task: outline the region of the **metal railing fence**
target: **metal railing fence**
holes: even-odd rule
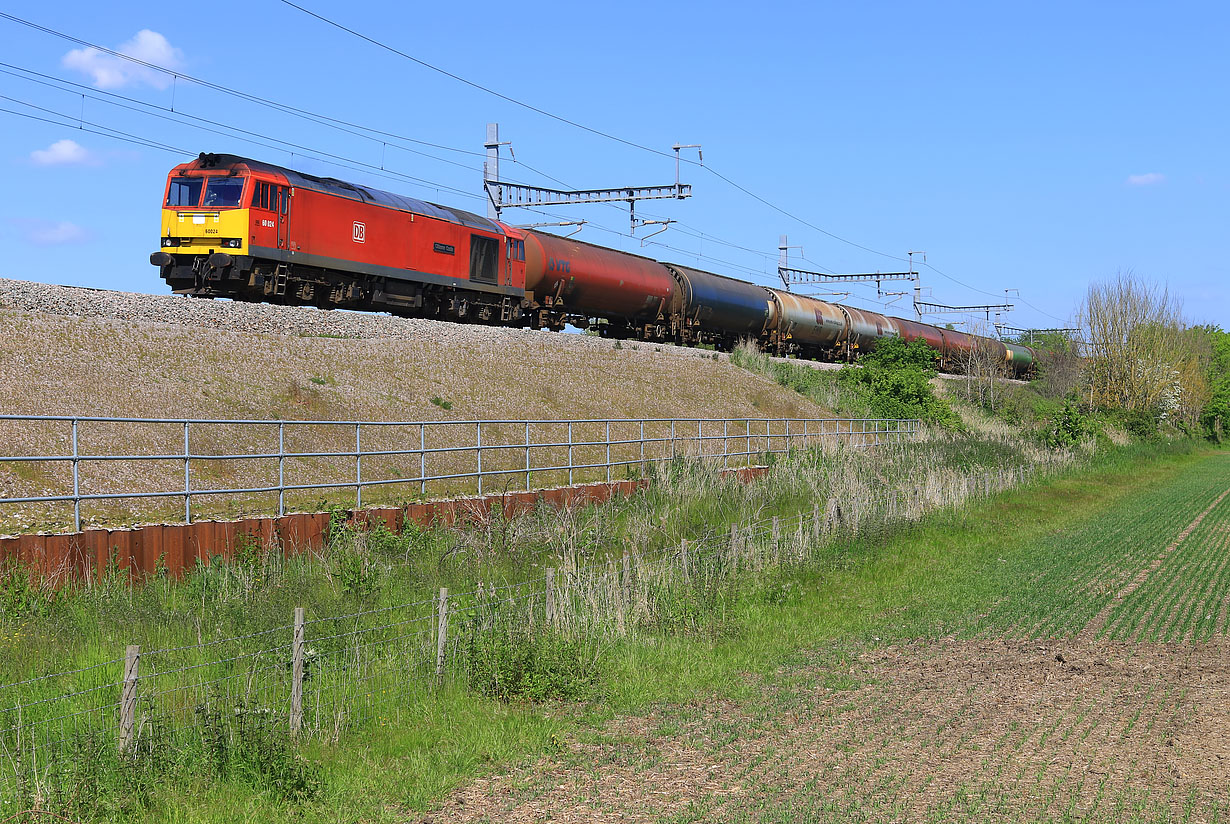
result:
[[[492,480],[503,479],[506,493],[512,480],[525,491],[589,480],[611,482],[613,471],[681,457],[720,458],[726,467],[746,465],[758,457],[830,443],[870,446],[901,442],[917,436],[921,422],[909,419],[698,418],[547,420],[367,421],[179,419],[0,415],[0,466],[51,494],[0,494],[0,506],[20,504],[72,504],[74,530],[83,527],[82,503],[183,498],[183,520],[193,522],[195,501],[207,496],[276,495],[278,516],[288,512],[287,493],[352,490],[355,508],[364,506],[364,490],[398,487],[412,495],[491,491]],[[64,451],[25,455],[10,445],[32,442],[61,442]],[[117,472],[87,473],[95,465],[139,469],[140,479],[124,480]],[[217,483],[222,478],[238,479],[239,483]],[[257,468],[237,472],[235,464]]]

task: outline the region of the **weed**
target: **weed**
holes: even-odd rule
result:
[[[520,620],[497,611],[485,626],[473,625],[467,630],[465,641],[468,685],[477,693],[504,702],[512,701],[579,700],[592,696],[601,674],[597,664],[598,652],[591,644],[555,631],[537,629]]]
[[[452,402],[444,399],[437,395],[434,395],[429,399],[432,404],[445,410],[451,410],[453,406]]]
[[[6,559],[0,561],[0,620],[12,622],[34,618],[44,617],[54,609],[60,591],[15,561]]]

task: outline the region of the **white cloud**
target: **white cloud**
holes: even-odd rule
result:
[[[67,68],[74,69],[91,76],[96,87],[104,89],[113,89],[134,84],[144,84],[159,89],[167,89],[173,80],[169,74],[101,51],[92,46],[69,51],[62,59],[62,64]],[[146,63],[172,70],[182,68],[183,56],[179,49],[173,47],[163,35],[144,28],[130,40],[120,45],[115,51]]]
[[[1128,185],[1137,186],[1154,185],[1164,182],[1166,179],[1165,175],[1158,173],[1147,173],[1136,175],[1129,175],[1126,181]]]
[[[30,160],[35,164],[41,166],[76,165],[95,165],[100,161],[93,153],[71,139],[62,139],[51,144],[48,148],[36,150],[30,153]]]
[[[41,246],[55,246],[82,243],[90,240],[90,234],[85,229],[78,225],[67,221],[52,221],[34,218],[13,219],[12,223],[19,227],[28,242]]]

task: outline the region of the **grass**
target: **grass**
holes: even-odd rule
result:
[[[441,692],[404,684],[391,700],[373,700],[370,711],[348,723],[341,738],[318,734],[292,752],[265,745],[259,728],[248,748],[264,756],[234,765],[188,759],[160,776],[161,789],[142,795],[113,775],[118,795],[139,799],[119,811],[135,820],[221,820],[267,804],[312,822],[361,811],[370,820],[395,820],[409,809],[422,809],[459,782],[491,765],[558,749],[558,736],[653,706],[688,703],[712,694],[754,704],[764,685],[747,673],[773,680],[782,667],[819,666],[827,689],[857,692],[866,680],[847,671],[850,649],[905,639],[984,634],[990,626],[1016,626],[1033,606],[1027,600],[1004,602],[1030,571],[1061,580],[1064,572],[1042,557],[1035,569],[1027,564],[1055,533],[1090,520],[1113,524],[1134,507],[1141,489],[1196,486],[1207,461],[1175,447],[1152,445],[1110,455],[1094,473],[1078,473],[998,497],[979,509],[939,509],[917,523],[874,526],[813,551],[807,564],[744,577],[728,592],[678,591],[665,601],[670,609],[633,635],[603,641],[589,688],[590,702],[548,705],[480,699],[458,682]],[[517,524],[494,524],[482,535],[421,533],[404,538],[368,536],[358,565],[347,567],[346,546],[316,566],[215,570],[181,587],[161,582],[136,590],[122,588],[48,606],[47,613],[22,625],[33,632],[6,660],[31,660],[19,651],[50,647],[52,639],[79,638],[77,663],[92,661],[90,647],[121,647],[120,629],[142,619],[151,626],[189,626],[198,598],[218,631],[284,622],[291,606],[309,598],[310,615],[354,605],[379,606],[447,582],[459,589],[477,580],[512,580],[517,572],[581,546],[618,554],[629,541],[657,540],[661,547],[752,513],[786,513],[840,488],[850,509],[901,481],[917,482],[919,470],[990,467],[1011,456],[994,443],[943,439],[875,462],[834,460],[832,455],[799,456],[778,466],[767,484],[723,485],[707,474],[679,464],[660,485],[661,492],[623,505]],[[312,797],[298,802],[276,788],[295,776],[301,758],[311,766]],[[75,807],[97,818],[104,808]],[[1174,500],[1159,490],[1158,507]],[[988,574],[1002,567],[1014,573]]]
[[[181,585],[161,578],[133,589],[117,574],[80,591],[29,590],[22,575],[10,575],[2,592],[5,621],[20,628],[0,664],[6,670],[0,681],[11,684],[35,673],[97,665],[136,641],[146,650],[174,648],[245,633],[274,632],[248,641],[215,645],[203,653],[158,653],[146,662],[160,672],[193,666],[190,685],[167,679],[151,711],[153,744],[164,738],[179,754],[169,766],[161,756],[154,774],[160,784],[188,789],[192,774],[257,788],[292,801],[279,787],[300,785],[298,756],[276,746],[272,728],[218,715],[239,706],[238,719],[268,720],[286,686],[287,662],[258,650],[285,643],[286,625],[294,606],[306,606],[309,618],[365,611],[369,618],[318,623],[309,634],[313,691],[328,699],[311,712],[311,726],[319,740],[342,736],[330,753],[353,753],[352,741],[384,736],[383,724],[405,724],[405,706],[445,699],[412,683],[428,683],[429,661],[407,664],[394,631],[364,636],[365,645],[382,640],[363,666],[378,676],[366,694],[358,685],[366,682],[337,669],[358,629],[388,621],[421,622],[432,612],[431,602],[398,606],[431,595],[441,584],[462,593],[482,582],[514,583],[541,574],[543,566],[592,563],[635,546],[642,554],[702,539],[732,522],[810,511],[819,499],[871,525],[884,516],[909,516],[911,506],[953,505],[972,491],[961,475],[1019,461],[999,444],[941,440],[869,454],[851,449],[799,452],[775,463],[766,482],[746,485],[722,478],[715,467],[682,462],[667,466],[650,493],[629,501],[575,513],[544,512],[513,522],[493,521],[475,532],[413,531],[401,536],[337,532],[330,551],[321,558],[241,558],[235,565],[199,568]],[[493,651],[496,661],[512,665],[524,686],[485,688],[494,679],[508,685],[510,668],[467,676],[472,690],[505,698],[601,697],[607,708],[622,706],[619,643],[596,652],[591,644],[527,644],[513,636],[513,648]],[[682,650],[702,638],[718,643],[738,628],[744,588],[767,603],[785,603],[794,586],[782,577],[730,586],[707,580],[648,593],[650,608],[638,625],[663,648],[678,641]],[[83,815],[100,816],[108,798],[146,798],[132,814],[146,815],[163,803],[137,792],[153,765],[133,774],[103,770],[98,800],[51,794],[50,799]],[[101,685],[115,676],[111,665],[63,681],[48,681],[25,688],[23,703]],[[264,754],[254,764],[213,755],[208,742],[220,738]],[[90,724],[62,727],[52,728],[95,751],[108,736],[92,737]],[[584,671],[598,680],[581,692],[556,686],[579,681],[577,664],[589,661]],[[877,508],[889,488],[899,490],[900,508],[891,513]],[[183,703],[164,719],[167,696],[187,687]],[[906,493],[920,479],[933,500],[907,499]],[[186,721],[188,730],[221,730],[185,739],[179,731]],[[199,665],[220,657],[238,660],[235,665]],[[334,729],[331,712],[345,705]],[[391,608],[375,619],[369,610]]]

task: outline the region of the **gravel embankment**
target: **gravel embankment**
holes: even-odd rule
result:
[[[194,298],[175,295],[154,295],[40,283],[0,278],[0,308],[73,317],[105,318],[147,324],[162,324],[225,330],[231,332],[311,337],[429,341],[462,346],[479,341],[505,340],[510,344],[541,340],[546,333],[533,330],[462,324],[423,319],[403,318],[382,314]],[[576,334],[559,334],[551,336],[562,346],[613,348],[616,341]],[[655,346],[663,351],[697,357],[697,350],[661,344],[639,344],[624,342],[622,346]]]

